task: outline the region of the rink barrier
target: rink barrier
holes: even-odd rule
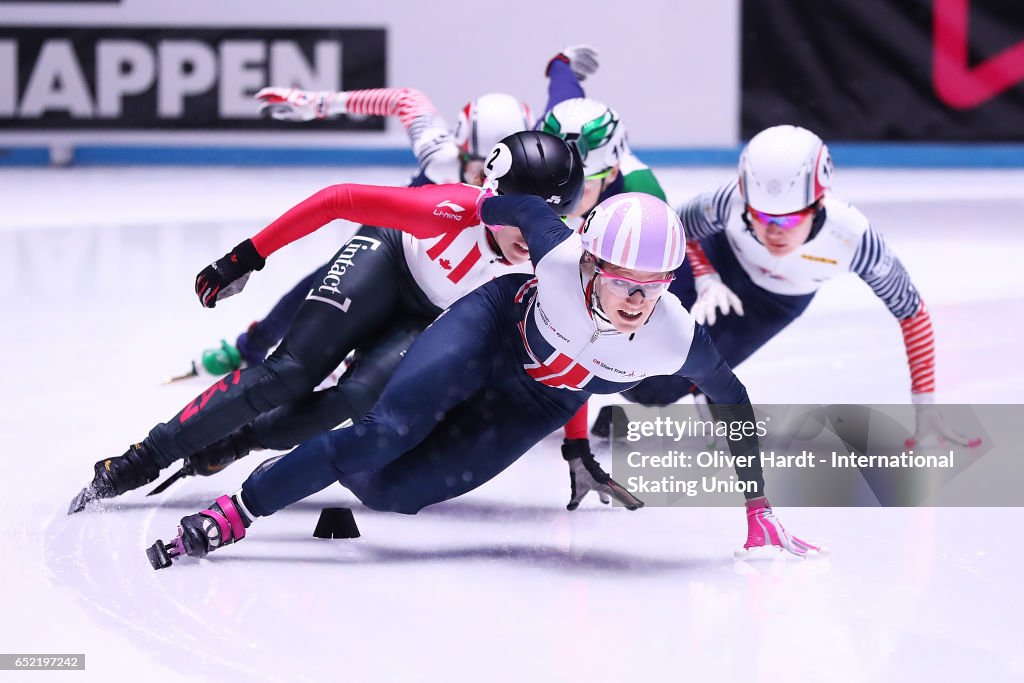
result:
[[[81,145],[70,147],[24,146],[0,147],[0,166],[364,166],[415,166],[415,158],[407,148],[331,148],[208,146]],[[829,145],[834,159],[843,167],[948,168],[1024,168],[1024,144],[1004,144],[840,143]],[[651,166],[731,166],[737,162],[741,146],[729,148],[635,148],[636,155]]]

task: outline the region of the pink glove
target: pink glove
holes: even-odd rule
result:
[[[806,542],[788,533],[777,519],[766,498],[763,497],[746,501],[748,534],[746,542],[741,550],[734,552],[735,559],[745,559],[754,556],[753,548],[770,548],[780,551],[785,550],[799,557],[811,557],[826,554],[822,548]]]

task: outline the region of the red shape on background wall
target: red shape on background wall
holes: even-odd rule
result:
[[[1008,89],[1024,78],[1024,40],[973,67],[968,66],[968,44],[969,0],[934,0],[933,15],[933,87],[942,101],[955,109],[969,109],[979,105]]]

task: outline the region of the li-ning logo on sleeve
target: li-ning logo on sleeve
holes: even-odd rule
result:
[[[354,267],[353,259],[358,252],[369,249],[375,252],[382,243],[377,239],[357,234],[353,236],[332,264],[323,278],[321,285],[310,291],[306,298],[308,300],[314,300],[329,304],[347,313],[352,300],[346,296],[341,303],[334,298],[330,298],[330,294],[341,296],[339,288],[341,278],[349,268]],[[326,292],[328,296],[318,296],[322,292]]]
[[[551,203],[553,204],[561,202],[561,196],[557,195],[553,195],[544,201],[548,202],[546,203]]]
[[[435,206],[433,213],[436,216],[451,219],[457,221],[461,221],[464,216],[458,215],[465,210],[465,208],[449,200],[445,200]],[[451,209],[449,211],[445,209]]]

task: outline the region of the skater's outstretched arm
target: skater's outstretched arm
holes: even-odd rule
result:
[[[339,184],[324,189],[298,204],[253,237],[241,243],[225,256],[203,269],[196,278],[195,290],[204,306],[211,308],[219,301],[242,290],[250,272],[262,269],[267,257],[282,247],[307,235],[336,219],[402,230],[420,238],[434,237],[480,224],[475,202],[481,190],[473,186],[453,184],[412,187],[389,187],[352,184]]]
[[[478,225],[479,219],[474,206],[480,188],[459,184],[413,187],[392,187],[350,184],[337,184],[321,190],[291,209],[252,238],[252,242],[263,259],[282,247],[313,232],[336,219],[400,230],[410,233],[418,238],[428,238]]]
[[[423,173],[434,183],[451,182],[459,178],[459,165],[458,150],[448,125],[426,94],[414,88],[384,88],[348,91],[308,91],[292,88],[268,87],[259,91],[255,97],[261,103],[260,112],[276,119],[290,121],[312,121],[347,114],[385,116],[393,116],[399,118],[408,135],[412,150]]]

